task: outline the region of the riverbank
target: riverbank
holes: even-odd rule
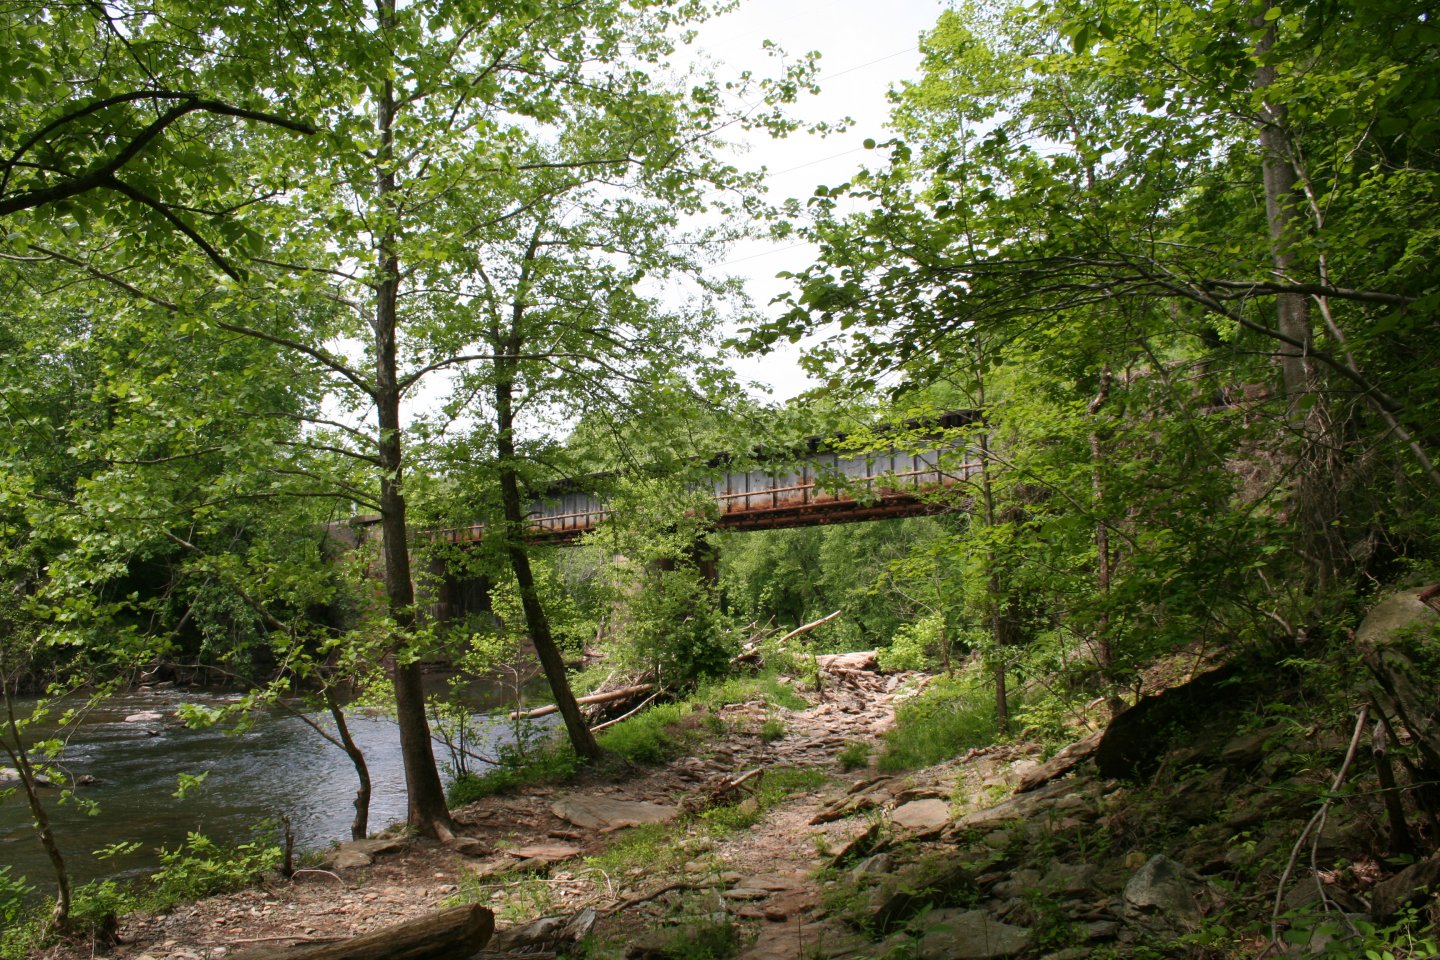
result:
[[[1117,761],[1098,752],[1099,735],[1045,763],[1041,744],[1020,741],[984,747],[923,769],[887,777],[854,745],[877,744],[922,678],[843,668],[826,675],[824,698],[808,691],[806,706],[788,711],[758,700],[693,710],[681,723],[713,733],[685,755],[661,765],[581,775],[565,784],[523,786],[456,810],[466,841],[449,846],[401,838],[341,847],[323,865],[157,916],[123,918],[120,945],[92,953],[88,943],[51,950],[49,960],[102,956],[137,960],[234,958],[256,948],[345,938],[462,903],[480,903],[496,912],[495,956],[543,955],[579,938],[586,958],[812,960],[816,957],[1021,958],[1255,958],[1299,942],[1310,955],[1363,956],[1368,948],[1390,948],[1396,958],[1426,954],[1398,949],[1402,936],[1423,947],[1427,921],[1422,911],[1406,929],[1395,908],[1406,896],[1404,864],[1379,856],[1385,813],[1371,772],[1351,771],[1353,788],[1314,837],[1316,870],[1295,850],[1348,754],[1347,718],[1298,715],[1281,674],[1226,681],[1226,697],[1214,699],[1213,676],[1181,677],[1172,704],[1199,697],[1162,724],[1153,717],[1140,726],[1147,749]]]

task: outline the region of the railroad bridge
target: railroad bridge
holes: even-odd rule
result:
[[[917,428],[933,427],[934,447],[918,449],[893,446],[853,453],[836,452],[842,442],[810,437],[801,451],[784,455],[757,451],[753,461],[768,466],[757,469],[729,469],[735,458],[722,454],[711,461],[710,495],[716,506],[714,527],[723,530],[764,530],[905,517],[938,512],[933,493],[965,482],[979,470],[979,462],[956,463],[958,448],[945,440],[945,431],[973,423],[979,415],[972,411],[953,411],[920,423],[907,423],[912,435]],[[527,537],[531,542],[567,544],[595,528],[612,513],[602,497],[588,487],[586,477],[553,485],[534,499],[527,512]],[[453,543],[475,542],[484,537],[485,523],[425,532],[430,539]]]
[[[969,481],[981,468],[949,435],[949,431],[975,422],[980,415],[974,411],[954,411],[920,422],[907,422],[907,438],[928,437],[934,446],[895,445],[848,453],[843,439],[809,438],[800,450],[779,454],[757,451],[750,462],[761,466],[740,468],[733,457],[721,454],[710,462],[710,479],[697,482],[702,490],[707,484],[715,507],[713,527],[722,530],[764,530],[930,515],[947,508],[933,495]],[[596,476],[563,481],[536,495],[527,512],[527,538],[531,543],[571,545],[613,513],[596,489],[603,478]],[[433,616],[444,621],[489,610],[489,583],[484,577],[458,578],[442,573],[429,604]],[[452,544],[476,543],[485,536],[485,523],[424,531],[421,536]],[[713,556],[703,566],[714,577]]]

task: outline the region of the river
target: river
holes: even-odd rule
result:
[[[279,712],[260,718],[247,732],[229,733],[220,727],[191,731],[173,717],[181,702],[220,707],[230,694],[187,690],[161,690],[118,695],[91,712],[67,743],[62,762],[73,777],[94,777],[95,783],[77,788],[78,795],[99,805],[93,816],[73,804],[57,805],[60,790],[46,789],[42,793],[74,882],[150,874],[159,864],[157,850],[177,847],[192,830],[227,845],[253,838],[259,825],[289,817],[298,850],[316,849],[349,837],[357,779],[347,756],[297,718]],[[403,771],[394,721],[354,714],[348,717],[352,733],[366,755],[373,786],[369,825],[372,833],[403,819],[406,813]],[[53,873],[34,832],[24,796],[18,791],[0,802],[0,862],[44,891],[53,890]],[[481,718],[482,734],[474,752],[493,757],[500,744],[512,741],[509,724],[494,718]],[[139,841],[140,847],[130,855],[101,860],[93,852],[122,841]],[[179,774],[205,775],[205,781],[182,799],[175,796]],[[163,721],[126,723],[123,718],[145,711],[162,713]],[[436,744],[437,760],[443,765],[448,757],[443,746]],[[332,729],[328,716],[312,718]],[[266,835],[278,844],[278,827]]]

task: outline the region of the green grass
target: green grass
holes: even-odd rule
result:
[[[869,762],[871,751],[871,745],[864,741],[849,741],[837,754],[836,759],[843,771],[849,771],[866,766]]]
[[[937,678],[921,695],[897,708],[895,728],[884,736],[885,746],[876,767],[884,773],[923,768],[954,757],[967,750],[994,742],[998,734],[993,702],[988,690],[980,683],[970,678]]]
[[[453,808],[510,790],[520,785],[550,782],[562,782],[573,776],[579,766],[577,758],[567,742],[555,741],[536,748],[523,759],[514,759],[483,774],[465,774],[455,779],[447,790],[447,804]]]
[[[601,733],[597,739],[602,749],[632,763],[641,764],[657,764],[692,751],[716,731],[708,713],[698,704],[686,701],[655,706]]]
[[[767,672],[748,676],[734,677],[702,686],[691,699],[717,709],[723,705],[760,700],[775,708],[790,710],[806,709],[810,705],[790,684],[780,683],[777,673]]]
[[[630,764],[645,765],[662,763],[697,750],[729,730],[717,711],[726,704],[762,701],[772,710],[801,709],[809,705],[793,688],[780,682],[774,672],[734,678],[702,686],[687,700],[654,706],[601,732],[596,738],[601,748],[613,757]],[[468,775],[457,778],[446,793],[450,807],[456,807],[528,784],[569,780],[580,766],[568,743],[559,739],[534,749],[522,760],[513,760],[482,775]],[[774,716],[762,727],[761,736],[776,739],[784,733],[784,721]]]

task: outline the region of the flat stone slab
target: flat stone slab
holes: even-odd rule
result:
[[[950,807],[946,801],[939,799],[922,799],[911,801],[895,808],[892,812],[890,819],[895,825],[908,831],[923,832],[942,829],[951,821]]]
[[[124,717],[123,723],[145,723],[162,721],[164,718],[162,714],[155,711],[144,711]]]
[[[942,909],[933,911],[925,917],[925,932],[919,945],[918,956],[924,960],[992,960],[1016,955],[1025,950],[1031,939],[1030,930],[997,921],[981,910]]]
[[[606,832],[630,826],[653,823],[667,822],[675,818],[679,812],[678,808],[644,801],[635,801],[598,797],[566,797],[551,804],[551,810],[556,816],[584,829],[598,830]]]
[[[529,846],[506,851],[511,856],[526,861],[528,865],[536,866],[553,863],[579,856],[583,852],[579,847],[555,844]]]
[[[375,857],[403,849],[407,842],[404,838],[384,837],[358,840],[341,844],[329,858],[332,869],[340,870],[361,868],[371,865]]]

